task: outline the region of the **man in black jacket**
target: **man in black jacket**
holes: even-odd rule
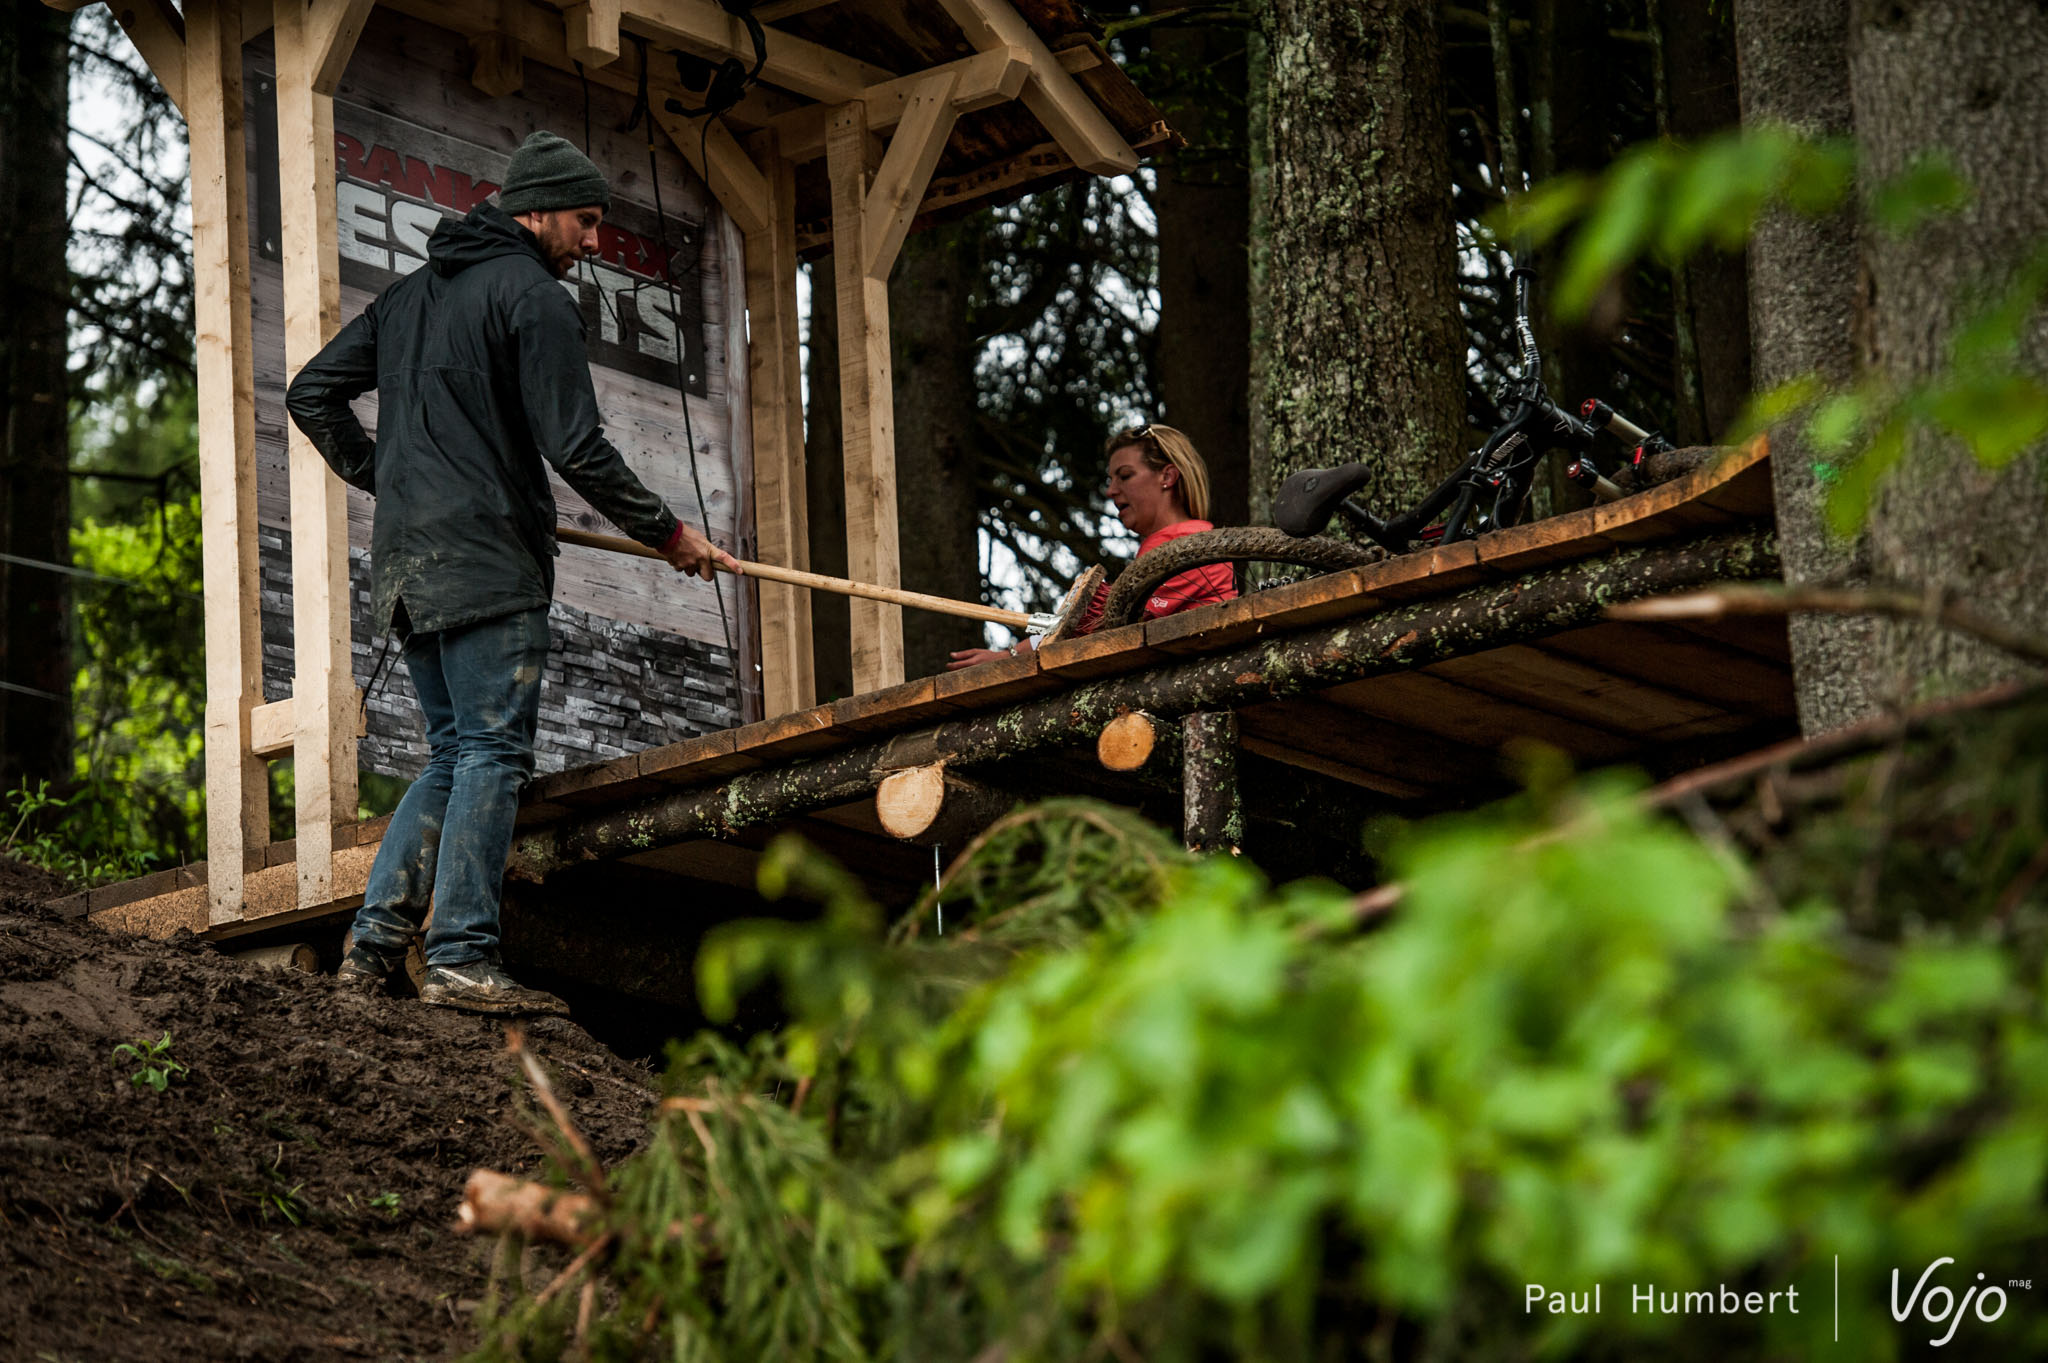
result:
[[[368,992],[384,988],[432,902],[423,1001],[478,1012],[563,1012],[561,1000],[515,983],[497,964],[500,895],[519,791],[531,777],[553,578],[555,506],[544,469],[549,466],[598,510],[680,570],[711,578],[715,561],[736,564],[646,489],[602,433],[579,310],[558,281],[597,246],[596,229],[611,201],[607,183],[590,159],[552,133],[536,132],[514,153],[498,202],[441,224],[428,243],[428,265],[389,287],[300,371],[287,392],[290,415],[340,477],[377,498],[372,544],[374,619],[398,632],[425,720],[432,757],[393,815],[373,866],[341,977]],[[377,435],[373,444],[348,405],[373,387],[379,393]]]

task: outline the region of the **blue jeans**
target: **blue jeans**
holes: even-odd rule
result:
[[[431,759],[404,796],[381,842],[354,925],[355,939],[393,956],[403,951],[433,904],[433,919],[424,944],[427,960],[434,966],[455,966],[497,957],[502,879],[511,845],[518,795],[533,773],[540,692],[549,639],[547,612],[543,607],[444,631],[412,634],[404,646],[406,663],[423,712]]]

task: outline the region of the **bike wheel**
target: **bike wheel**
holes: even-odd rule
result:
[[[1288,564],[1328,573],[1377,561],[1386,556],[1383,550],[1323,537],[1295,538],[1273,527],[1232,527],[1182,536],[1140,557],[1114,580],[1099,629],[1131,623],[1141,618],[1146,601],[1163,582],[1192,569],[1216,563],[1254,561]]]

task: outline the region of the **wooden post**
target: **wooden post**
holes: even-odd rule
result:
[[[895,772],[883,779],[876,791],[877,818],[884,831],[894,837],[921,845],[964,844],[1014,807],[1018,800],[1008,793],[947,772],[943,762]]]
[[[293,746],[295,776],[297,901],[302,909],[332,902],[334,830],[355,821],[358,796],[346,488],[295,424],[288,423],[294,623]],[[359,0],[318,0],[310,9],[295,0],[282,0],[276,7],[277,111],[286,371],[294,376],[338,330],[341,322],[337,242],[332,92],[369,6]]]
[[[192,183],[198,433],[202,509],[207,685],[205,728],[207,776],[209,922],[217,924],[241,918],[246,857],[260,857],[269,840],[268,783],[264,764],[251,750],[250,713],[262,701],[254,441],[254,411],[242,69],[241,0],[191,0],[185,11],[187,46],[185,79]]]
[[[744,248],[750,326],[749,353],[756,536],[763,561],[808,571],[807,497],[796,279],[794,166],[775,152],[771,133],[763,162],[768,192],[768,223],[763,230],[746,234]],[[815,699],[810,593],[790,585],[763,583],[759,589],[765,717],[811,707]]]
[[[827,154],[832,203],[834,271],[837,294],[849,577],[884,586],[901,586],[894,457],[893,400],[887,284],[863,270],[868,229],[867,199],[876,166],[862,104],[854,101],[835,111],[828,129]],[[904,681],[902,616],[899,606],[857,600],[850,602],[853,688],[856,693],[875,691]]]
[[[1183,763],[1184,841],[1190,851],[1199,853],[1226,852],[1237,856],[1243,840],[1243,818],[1237,778],[1238,727],[1234,710],[1194,712],[1182,721]]]

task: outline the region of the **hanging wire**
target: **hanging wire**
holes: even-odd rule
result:
[[[683,415],[685,440],[692,485],[698,504],[700,528],[708,541],[712,536],[690,409],[686,361],[688,350],[681,324],[683,309],[681,285],[696,273],[703,248],[690,258],[680,279],[673,268],[656,142],[657,124],[651,109],[648,40],[630,33],[621,35],[634,45],[639,57],[635,102],[621,133],[644,127],[657,224],[656,244],[660,257],[662,286],[668,297],[675,370],[675,385]],[[731,698],[737,712],[744,713],[744,696],[759,694],[760,686],[748,674],[736,646],[722,585],[715,575],[711,581],[731,670]],[[608,309],[621,334],[625,331],[618,305],[596,281],[594,265],[589,276],[602,307]],[[591,96],[587,78],[583,82],[586,155],[590,154]],[[643,323],[647,312],[639,307],[639,291],[657,285],[636,280],[630,290]],[[701,127],[699,164],[703,164],[708,142],[708,117]]]

